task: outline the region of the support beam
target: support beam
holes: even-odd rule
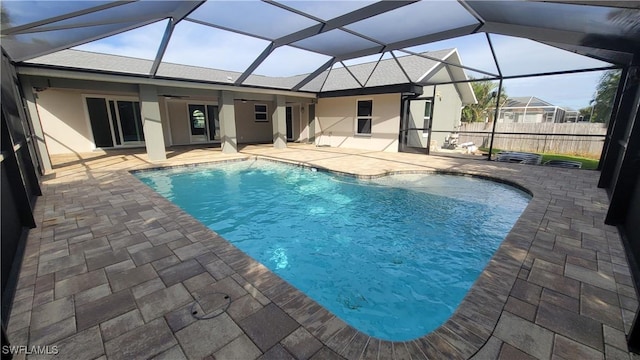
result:
[[[272,52],[275,48],[273,41],[263,51],[246,70],[242,73],[240,77],[238,77],[234,83],[234,85],[241,85],[255,70]]]
[[[54,17],[49,18],[2,30],[1,35],[8,35],[16,33],[25,30],[61,21],[80,16],[108,9],[114,7],[120,6],[135,2],[135,0],[129,0],[125,1],[114,1],[86,9],[84,9],[77,11]]]
[[[159,47],[153,64],[150,71],[150,76],[155,77],[160,64],[165,53],[170,39],[172,35],[173,31],[175,27],[174,20],[170,18],[169,20]]]
[[[52,166],[45,140],[44,134],[38,112],[37,110],[36,97],[34,93],[33,87],[29,79],[23,77],[20,81],[22,85],[23,94],[27,107],[28,116],[30,119],[33,131],[33,138],[35,142],[35,147],[38,152],[38,158],[40,162],[41,171],[43,175],[52,171]]]
[[[331,59],[322,65],[313,72],[306,77],[292,88],[293,91],[298,91],[308,83],[318,76],[327,69],[329,69],[334,64],[336,59],[335,58],[331,58]]]
[[[417,2],[416,0],[403,1],[399,0],[397,1],[379,1],[364,7],[332,19],[325,22],[321,25],[314,25],[283,37],[274,41],[278,46],[289,44],[308,38],[317,34],[322,33],[342,27],[353,23],[362,20]],[[283,7],[277,1],[266,1],[273,5]]]
[[[234,102],[235,96],[233,92],[227,91],[221,91],[219,98],[219,113],[221,144],[223,153],[237,153],[237,139],[236,130],[235,107]]]
[[[281,149],[286,147],[286,106],[285,97],[278,94],[275,98],[276,107],[275,108],[272,115],[273,133],[273,140],[274,148]]]
[[[624,222],[627,211],[629,207],[630,196],[640,173],[640,125],[640,65],[630,67],[626,73],[627,78],[620,80],[625,82],[620,107],[615,120],[612,137],[604,164],[602,168],[601,179],[608,179],[607,189],[610,196],[610,206],[605,219],[605,223],[611,225],[618,225]],[[636,345],[640,347],[640,328],[635,331]]]
[[[152,18],[143,22],[133,23],[124,23],[122,28],[115,29],[105,33],[100,33],[94,36],[70,42],[58,44],[52,47],[45,47],[43,50],[36,46],[31,45],[27,46],[20,44],[15,41],[10,41],[10,37],[7,38],[6,43],[3,37],[3,49],[8,52],[13,62],[18,63],[63,50],[104,38],[131,30],[148,25],[162,19],[156,18]]]
[[[610,147],[612,142],[616,142],[620,140],[619,138],[614,139],[613,134],[620,138],[621,132],[617,126],[617,120],[620,109],[622,97],[625,89],[626,80],[628,77],[628,67],[625,67],[621,72],[620,78],[613,102],[612,108],[607,127],[606,137],[604,141],[603,148],[598,164],[598,170],[602,172],[599,180],[598,187],[605,188],[609,186],[613,173],[614,166],[616,161],[613,160],[606,161],[610,155],[609,151],[615,151],[615,148]],[[614,133],[614,128],[617,131]],[[605,164],[607,168],[605,170]]]
[[[163,130],[161,120],[160,106],[158,100],[157,88],[155,86],[139,85],[139,93],[141,108],[141,112],[145,142],[148,157],[150,161],[161,161],[166,160],[166,156]]]

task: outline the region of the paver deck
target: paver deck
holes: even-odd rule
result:
[[[639,304],[617,229],[602,223],[609,203],[605,191],[596,187],[599,172],[409,154],[328,148],[291,144],[286,150],[267,146],[246,146],[237,154],[224,154],[217,148],[171,148],[166,162],[152,164],[141,149],[53,157],[55,172],[42,181],[43,195],[34,207],[38,227],[30,230],[7,331],[12,345],[57,346],[57,358],[72,359],[308,359],[447,359],[451,358],[630,359],[625,340]],[[391,342],[369,337],[352,328],[196,220],[137,180],[129,170],[239,160],[256,157],[289,162],[365,177],[380,176],[397,172],[453,172],[493,178],[527,188],[534,197],[452,317],[434,332],[409,342]],[[192,314],[218,312],[219,316],[198,321]]]

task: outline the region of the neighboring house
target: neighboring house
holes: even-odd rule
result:
[[[288,90],[309,76],[271,77],[252,75],[239,87],[233,83],[242,73],[166,63],[161,63],[155,77],[151,78],[148,74],[153,62],[149,60],[72,50],[65,50],[21,63],[17,67],[32,119],[41,125],[48,154],[56,154],[88,152],[97,148],[146,147],[151,159],[162,160],[167,146],[180,145],[221,143],[224,152],[235,152],[239,143],[273,143],[277,147],[285,147],[287,141],[308,142],[321,146],[334,146],[398,152],[400,139],[408,146],[426,147],[430,128],[452,131],[459,123],[462,105],[476,102],[470,84],[458,82],[467,80],[463,69],[433,60],[443,60],[450,64],[461,64],[457,50],[449,49],[388,59],[377,62],[334,68],[322,73],[296,91]],[[443,141],[445,133],[432,134],[432,140]],[[433,86],[429,84],[452,82],[459,83]]]
[[[498,117],[498,122],[511,123],[554,123],[577,122],[579,113],[571,109],[566,109],[552,104],[533,96],[529,97],[517,97],[509,98],[499,112]]]

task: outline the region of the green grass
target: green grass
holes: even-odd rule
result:
[[[594,170],[598,167],[599,160],[595,159],[581,157],[575,156],[564,155],[554,154],[542,154],[543,158],[542,159],[542,163],[551,160],[560,160],[577,161],[582,163],[582,169]]]
[[[552,154],[542,154],[542,164],[550,160],[558,160],[577,161],[582,163],[582,169],[593,170],[597,168],[599,161],[598,159],[594,159],[570,155]],[[492,153],[495,154],[504,150],[492,148]],[[488,148],[480,148],[481,151],[488,152]]]

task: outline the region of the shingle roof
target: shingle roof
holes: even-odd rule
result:
[[[416,83],[429,77],[429,72],[436,68],[439,62],[415,55],[397,56],[397,60],[392,58],[349,66],[350,73],[343,67],[336,67],[321,74],[301,88],[302,91],[319,92],[360,88],[362,83],[367,87],[401,84],[411,82]],[[38,64],[66,68],[100,71],[125,74],[148,75],[153,62],[149,60],[90,52],[78,50],[63,50],[58,52],[33,59],[25,62],[29,64]],[[173,64],[162,62],[159,67],[156,76],[184,80],[194,80],[228,84],[234,82],[242,73],[194,66]],[[290,89],[306,78],[306,74],[287,77],[272,77],[252,74],[242,84],[279,89]],[[452,53],[453,49],[447,49],[424,53],[430,57],[444,60]],[[398,64],[402,65],[403,71]]]
[[[143,59],[121,56],[95,53],[76,50],[64,50],[36,58],[24,62],[26,63],[40,64],[45,65],[78,69],[85,69],[112,72],[141,75],[146,75],[150,72],[153,61]]]

